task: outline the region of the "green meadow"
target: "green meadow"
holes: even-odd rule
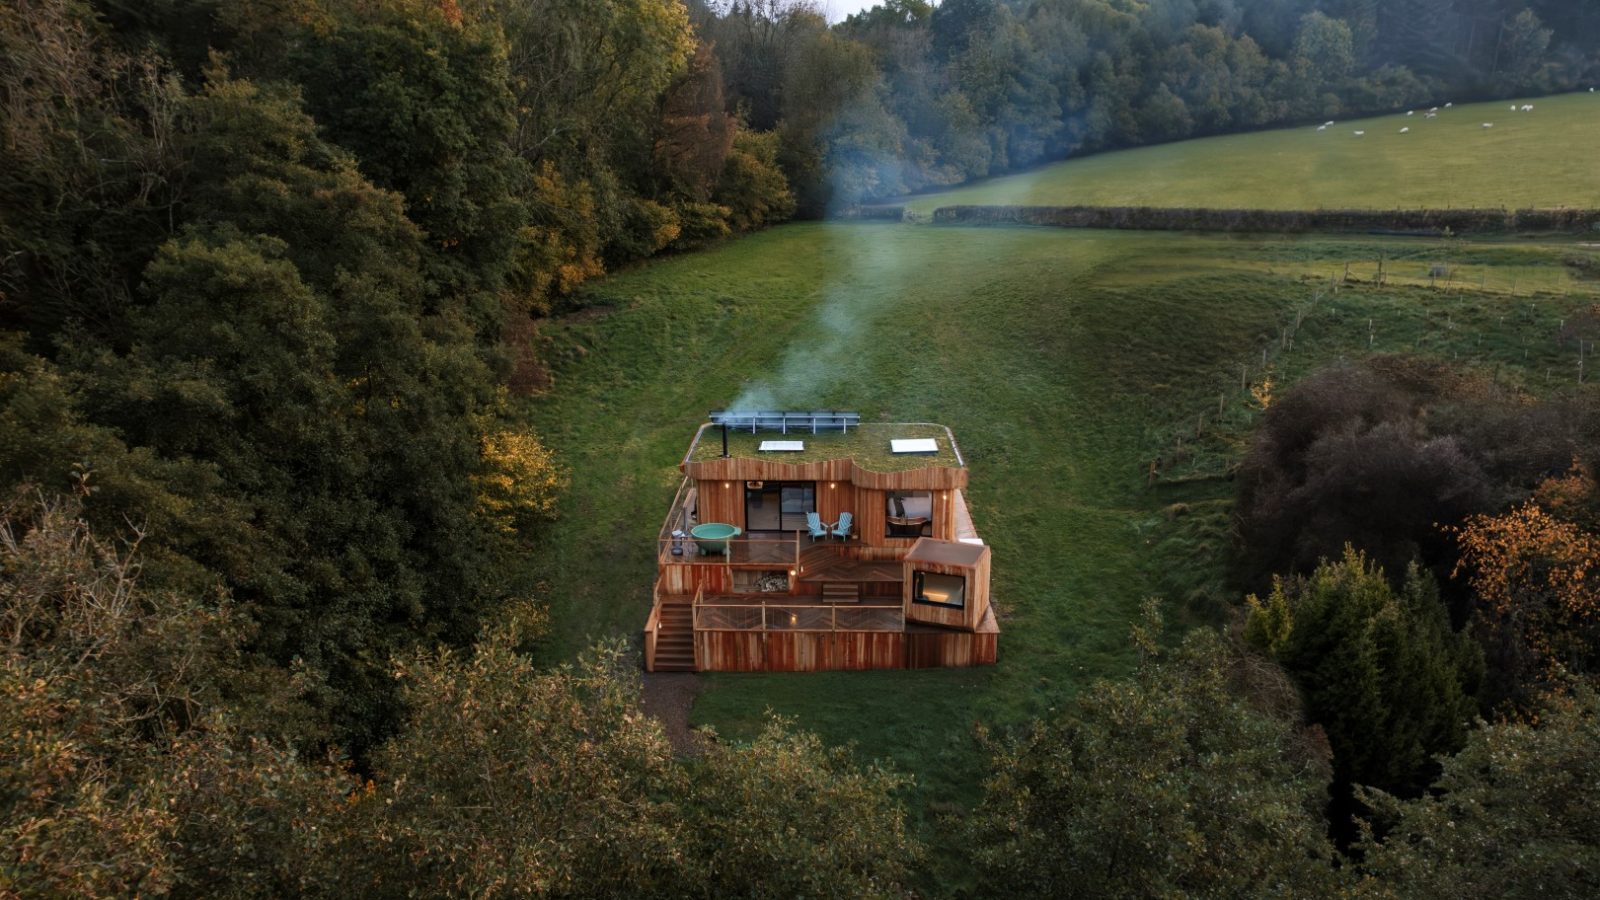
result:
[[[1600,207],[1600,174],[1590,162],[1600,142],[1600,93],[1581,93],[1515,101],[1534,104],[1533,112],[1511,111],[1512,101],[1453,106],[1429,120],[1421,110],[1337,123],[1320,132],[1316,124],[1256,133],[1212,137],[1089,156],[939,192],[903,198],[910,212],[926,215],[939,206],[966,204],[1078,205],[1286,209],[1349,208]]]
[[[677,467],[706,412],[755,391],[781,406],[857,409],[869,420],[942,422],[953,429],[971,468],[969,499],[976,526],[994,549],[994,596],[1001,612],[1000,663],[993,668],[795,675],[709,674],[691,718],[728,739],[744,739],[773,711],[917,778],[907,802],[937,844],[939,818],[973,799],[985,770],[974,728],[1005,730],[1049,709],[1090,681],[1125,672],[1133,662],[1127,634],[1143,597],[1162,596],[1177,625],[1220,620],[1237,599],[1225,582],[1231,464],[1260,408],[1250,387],[1281,386],[1319,365],[1372,352],[1419,352],[1488,368],[1538,394],[1575,381],[1576,350],[1557,340],[1563,318],[1595,300],[1597,283],[1579,277],[1596,254],[1578,245],[1328,238],[1307,240],[1013,228],[938,228],[856,223],[791,225],[610,277],[584,295],[581,310],[546,323],[539,336],[553,386],[528,404],[528,419],[572,471],[559,524],[537,552],[554,629],[541,650],[546,662],[564,661],[593,640],[620,636],[638,643],[654,576],[653,540],[680,475]],[[1150,461],[1164,465],[1156,485],[1147,483]],[[1375,285],[1380,258],[1388,283]]]

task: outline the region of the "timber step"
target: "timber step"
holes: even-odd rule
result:
[[[656,642],[655,662],[653,670],[659,672],[695,672],[693,637],[693,609],[691,604],[686,602],[666,602],[661,606]]]
[[[822,603],[855,603],[860,601],[860,588],[858,584],[845,582],[825,582],[822,586]]]

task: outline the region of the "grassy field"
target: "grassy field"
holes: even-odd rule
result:
[[[984,669],[794,675],[709,675],[692,719],[734,740],[751,735],[769,709],[917,778],[908,804],[936,846],[949,838],[939,819],[974,799],[985,768],[972,734],[977,723],[1004,729],[1044,712],[1092,680],[1125,672],[1132,662],[1127,636],[1142,597],[1163,595],[1178,623],[1207,620],[1236,600],[1224,585],[1229,484],[1218,477],[1258,413],[1239,381],[1285,383],[1317,364],[1370,352],[1414,350],[1491,366],[1537,390],[1573,380],[1576,351],[1555,341],[1560,321],[1595,294],[1566,262],[1593,253],[1573,246],[1351,239],[1301,240],[1037,229],[933,229],[887,224],[796,224],[608,278],[587,294],[588,308],[544,327],[542,353],[553,363],[553,389],[528,403],[528,419],[573,471],[560,523],[538,552],[555,629],[542,650],[547,661],[565,660],[597,637],[637,636],[648,611],[655,534],[679,477],[676,467],[705,412],[747,395],[796,408],[853,408],[869,420],[938,421],[951,426],[971,467],[970,501],[976,526],[994,548],[994,596],[1001,613],[1000,665]],[[1161,485],[1146,485],[1148,462],[1169,456]],[[1303,321],[1289,348],[1282,332],[1300,311]],[[1351,281],[1335,293],[1328,285],[1348,265]],[[1450,267],[1449,280],[1427,277],[1435,263]],[[1390,284],[1373,285],[1380,257]]]
[[[1600,142],[1600,93],[1585,92],[1530,100],[1533,112],[1512,112],[1510,101],[1443,108],[1435,119],[1401,113],[1336,124],[1321,132],[1314,126],[1200,139],[1085,157],[939,192],[904,199],[911,211],[928,215],[935,207],[962,204],[1093,205],[1287,209],[1345,208],[1600,207],[1600,175],[1588,161]]]

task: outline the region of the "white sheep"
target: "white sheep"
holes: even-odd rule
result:
[[[1487,129],[1494,127],[1493,123],[1487,122],[1482,124],[1482,128]]]
[[[1453,103],[1451,102],[1447,102],[1444,106],[1446,107],[1444,108],[1449,108],[1453,107]]]
[[[1406,115],[1409,116],[1407,117],[1413,116],[1415,111],[1407,111]]]
[[[1323,124],[1328,127],[1332,127],[1335,123],[1332,119],[1328,121]]]
[[[1353,132],[1357,136],[1364,136],[1366,132],[1363,130],[1357,130]]]
[[[1326,131],[1327,127],[1326,125],[1322,125],[1324,126],[1320,126],[1316,129],[1320,132],[1322,132]]]
[[[1531,104],[1527,104],[1522,107],[1522,111],[1533,111],[1535,106]]]
[[[1409,127],[1403,127],[1399,133],[1404,134],[1409,133],[1410,129]]]
[[[1429,112],[1433,113],[1437,113],[1439,111],[1439,107],[1435,106],[1430,109]]]

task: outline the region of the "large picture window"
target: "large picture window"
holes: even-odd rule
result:
[[[745,500],[746,532],[759,532],[799,531],[807,528],[806,513],[816,512],[815,482],[752,481],[746,483]]]
[[[913,576],[913,600],[918,603],[960,609],[965,607],[966,576],[953,575],[916,570]]]
[[[932,536],[933,495],[931,491],[891,491],[886,493],[886,537],[911,538],[923,536]]]

